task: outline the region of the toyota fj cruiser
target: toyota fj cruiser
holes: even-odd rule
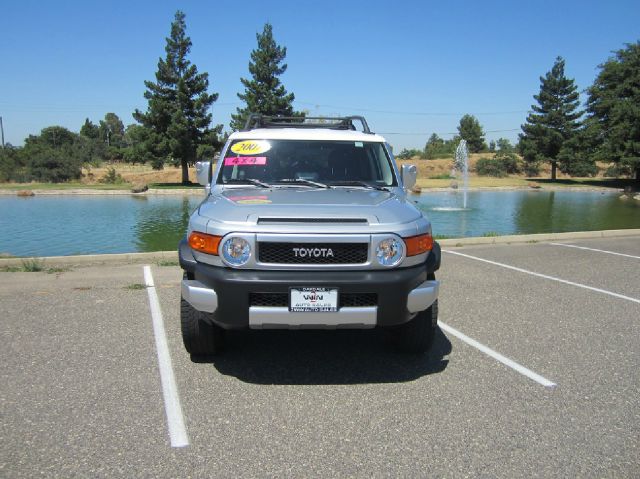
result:
[[[432,344],[437,324],[439,283],[434,276],[440,265],[440,248],[431,235],[431,224],[407,196],[407,191],[416,183],[416,166],[404,165],[399,172],[384,138],[371,132],[364,117],[326,118],[288,118],[251,115],[244,130],[230,134],[214,172],[210,163],[198,163],[198,181],[206,186],[207,196],[190,218],[187,235],[179,244],[179,261],[185,275],[181,285],[181,323],[184,346],[193,356],[212,355],[220,351],[225,330],[240,328],[386,328],[397,346],[405,352],[426,352]],[[354,122],[363,126],[357,131]]]

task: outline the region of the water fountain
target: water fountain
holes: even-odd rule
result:
[[[466,144],[466,140],[462,139],[456,149],[455,155],[454,166],[455,169],[462,172],[463,184],[462,188],[463,196],[463,209],[467,209],[467,202],[468,180],[468,149]]]
[[[452,176],[458,177],[459,171],[462,175],[462,186],[463,202],[462,206],[438,206],[431,209],[435,211],[464,211],[469,209],[467,206],[468,180],[468,149],[466,144],[466,140],[462,139],[455,151],[454,162],[452,172]]]

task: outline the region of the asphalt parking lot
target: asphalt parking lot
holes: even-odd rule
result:
[[[230,334],[228,351],[213,362],[193,363],[182,347],[179,323],[179,267],[150,265],[154,287],[147,289],[142,265],[80,267],[59,273],[0,273],[0,477],[190,477],[309,476],[528,477],[638,477],[640,473],[640,236],[512,245],[447,247],[441,268],[440,319],[442,326],[429,357],[402,356],[388,350],[379,331],[271,331]],[[160,366],[152,312],[154,295],[158,297],[177,402],[168,405],[166,366]]]

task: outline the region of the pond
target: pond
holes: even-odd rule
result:
[[[185,233],[189,216],[202,200],[202,196],[138,196],[128,195],[44,196],[25,198],[0,196],[0,253],[7,253],[16,256],[45,256],[114,253],[176,250],[178,242]]]
[[[473,191],[468,193],[468,209],[461,210],[462,196],[461,192],[425,193],[411,197],[432,221],[434,235],[450,237],[467,237],[489,235],[525,234],[636,228],[640,228],[640,202],[632,199],[620,199],[621,193],[610,191],[555,191],[517,190],[515,191]]]
[[[189,216],[202,200],[200,196],[93,196],[37,196],[29,198],[0,197],[0,252],[17,256],[46,256],[175,250],[186,229]],[[426,193],[410,196],[432,221],[434,235],[451,237],[478,236],[489,234],[520,234],[611,229],[640,228],[640,202],[632,200],[620,200],[618,192],[546,191],[483,191],[469,193],[467,210],[456,210],[462,204],[461,193]]]

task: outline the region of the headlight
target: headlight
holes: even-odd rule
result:
[[[383,266],[389,266],[389,267],[397,265],[402,259],[404,251],[404,246],[402,242],[395,238],[388,238],[379,242],[376,248],[376,257],[379,264]]]
[[[222,248],[222,253],[223,257],[228,264],[232,266],[240,266],[245,264],[249,260],[251,253],[251,248],[249,244],[245,239],[238,237],[231,237],[224,242]]]

